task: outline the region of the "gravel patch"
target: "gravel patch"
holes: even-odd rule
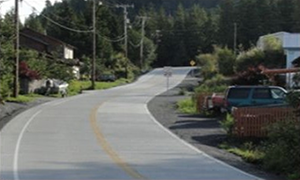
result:
[[[180,85],[175,88],[152,99],[148,104],[148,108],[157,121],[167,128],[179,137],[190,144],[212,157],[222,161],[232,166],[254,175],[260,178],[271,180],[281,180],[285,179],[285,178],[266,172],[260,169],[260,167],[244,162],[240,157],[219,148],[218,145],[223,142],[226,138],[226,133],[220,126],[218,118],[210,118],[199,115],[189,115],[183,114],[177,111],[176,103],[180,100],[190,97],[185,95],[179,95],[182,88],[191,89],[199,84],[198,80],[188,76]]]
[[[3,105],[4,104],[0,104],[0,130],[14,117],[20,113],[28,109],[33,107],[50,101],[56,98],[46,97],[41,97],[43,98],[39,98],[34,101],[27,103],[16,103],[8,102]]]

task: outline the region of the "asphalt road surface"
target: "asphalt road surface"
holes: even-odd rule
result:
[[[259,179],[253,176],[212,158],[188,144],[178,138],[158,123],[147,109],[147,103],[155,96],[167,90],[167,84],[163,69],[156,69],[142,77],[134,83],[112,89],[85,93],[78,96],[66,98],[50,102],[30,109],[18,115],[4,127],[0,133],[0,180],[102,180],[135,179],[180,180],[235,180],[242,180]],[[182,81],[192,68],[173,68],[169,83],[169,88],[173,88]]]

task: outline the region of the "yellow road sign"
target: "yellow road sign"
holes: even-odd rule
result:
[[[190,63],[191,66],[195,66],[196,64],[197,63],[193,60],[191,60]]]

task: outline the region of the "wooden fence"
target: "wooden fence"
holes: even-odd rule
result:
[[[299,117],[297,120],[297,117],[295,113],[293,108],[283,107],[262,108],[254,107],[245,107],[241,108],[238,108],[233,111],[233,116],[235,121],[232,134],[237,137],[266,137],[267,135],[267,129],[266,129],[270,124],[281,121],[285,121],[290,120],[299,121]]]

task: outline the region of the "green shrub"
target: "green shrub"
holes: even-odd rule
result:
[[[6,101],[11,102],[23,103],[27,103],[35,100],[36,98],[36,96],[30,95],[29,96],[25,95],[20,95],[16,98],[12,97],[7,98]]]
[[[7,74],[3,76],[0,83],[1,83],[0,96],[5,99],[6,98],[11,96],[13,91],[12,86],[13,88],[13,79],[12,75],[8,74]]]
[[[250,67],[255,67],[259,66],[262,62],[264,62],[265,57],[265,53],[261,50],[255,47],[247,51],[240,53],[238,57],[237,56],[236,67],[236,72],[242,72],[249,68]]]
[[[230,75],[234,74],[234,67],[236,59],[236,58],[232,50],[231,50],[226,47],[225,48],[215,47],[214,52],[215,56],[216,55],[218,63],[219,73],[223,74],[224,75]]]
[[[229,136],[233,135],[232,134],[232,130],[234,125],[234,119],[232,115],[228,114],[227,114],[225,119],[221,121],[220,122],[221,127],[226,131]]]
[[[197,55],[196,59],[198,63],[201,67],[201,73],[203,77],[205,80],[208,79],[212,78],[216,73],[217,75],[218,69],[218,65],[216,56],[215,56],[211,54],[202,54],[198,56]]]
[[[290,121],[285,121],[276,123],[268,127],[268,139],[265,145],[265,156],[263,160],[263,164],[265,168],[274,171],[278,173],[289,174],[294,174],[300,171],[300,153],[299,148],[300,150],[300,138],[299,134],[300,130],[300,126],[299,122],[297,123]]]
[[[182,100],[177,103],[178,108],[181,113],[192,114],[198,113],[197,112],[197,110],[196,105],[192,98],[188,98],[183,100]]]

